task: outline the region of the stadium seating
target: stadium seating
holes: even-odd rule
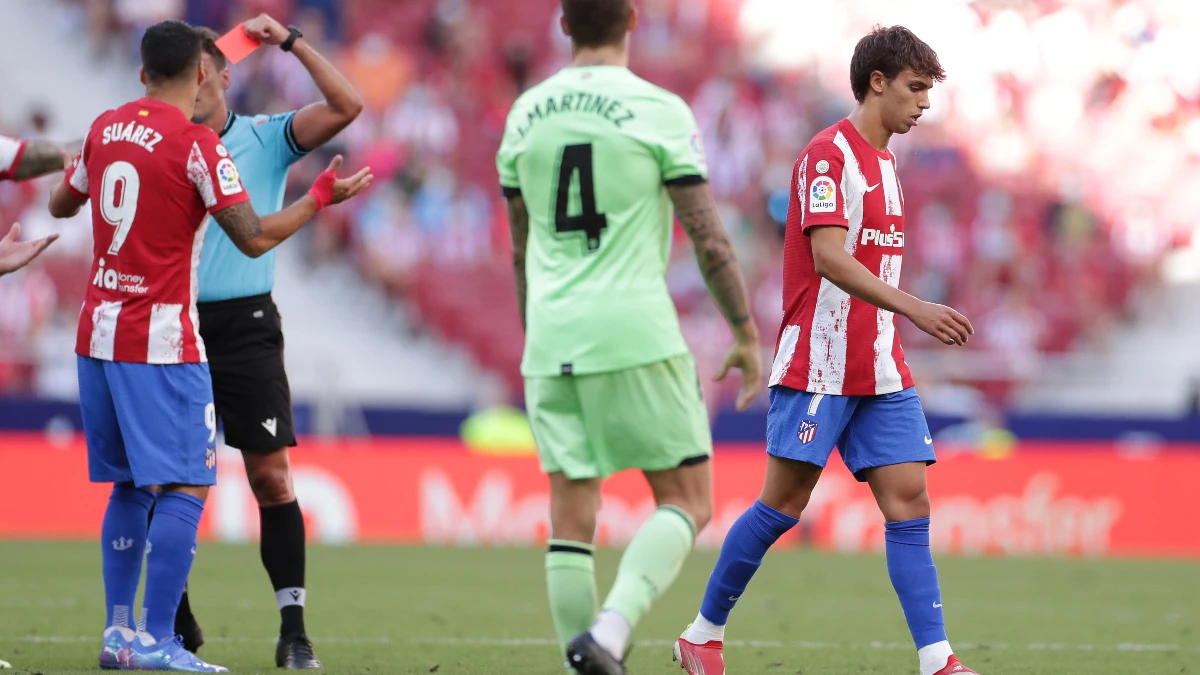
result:
[[[387,109],[369,110],[343,138],[351,164],[369,160],[378,167],[373,194],[319,221],[308,256],[346,256],[360,263],[366,283],[380,283],[423,322],[429,332],[469,351],[480,366],[501,375],[518,401],[521,336],[509,263],[504,206],[495,182],[494,157],[509,105],[520,90],[562,66],[569,55],[546,2],[538,0],[366,0],[341,4],[341,42],[320,45],[343,62],[362,51],[380,31],[412,70]],[[1097,194],[1109,188],[1081,167],[1082,188],[1062,190],[1063,158],[1037,144],[1046,130],[1031,122],[1016,129],[1024,144],[1044,153],[1030,175],[1003,174],[985,161],[953,124],[931,123],[897,144],[911,241],[922,243],[907,255],[904,285],[928,298],[958,306],[997,336],[971,345],[979,359],[1022,361],[1032,355],[1095,348],[1112,325],[1126,317],[1131,291],[1158,283],[1155,267],[1165,248],[1132,255],[1129,232]],[[634,46],[634,69],[691,101],[703,128],[726,225],[736,233],[747,277],[754,283],[765,346],[774,340],[777,318],[767,311],[779,241],[779,205],[786,203],[791,162],[808,135],[848,111],[849,101],[843,85],[804,73],[758,67],[737,56],[737,2],[647,2]],[[291,78],[278,66],[285,55],[270,53],[241,65],[268,75],[255,83],[256,99],[273,111],[298,104]],[[685,280],[677,297],[685,315],[705,307],[684,242],[679,242],[671,274]],[[47,267],[65,314],[75,311],[79,273],[70,263],[58,259]],[[0,214],[10,220],[33,197],[10,191],[0,193]],[[933,347],[932,341],[905,324],[901,329],[910,352]],[[1021,380],[1019,366],[1008,381],[974,384],[992,388],[1001,402]],[[1033,25],[1057,11],[1057,3],[1038,3],[1021,20]],[[303,188],[322,158],[313,158],[294,170],[294,187]],[[1178,129],[1197,117],[1196,106],[1179,105],[1169,123]],[[302,0],[290,5],[304,26],[319,20]],[[1035,94],[1028,82],[1002,80],[1016,94]],[[263,3],[231,2],[233,18]],[[1104,24],[1117,20],[1097,9],[1087,20]],[[29,389],[32,380],[9,379],[9,388]],[[1099,70],[1087,75],[1100,84],[1114,80]],[[978,29],[983,30],[1000,15],[987,13]],[[1097,89],[1117,97],[1121,86]],[[845,41],[859,29],[847,23]],[[1101,129],[1106,122],[1089,118],[1086,122]],[[688,339],[708,339],[703,331]]]

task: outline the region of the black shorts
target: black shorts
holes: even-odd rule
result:
[[[284,366],[284,341],[279,313],[270,293],[231,300],[198,304],[200,327],[211,371],[216,412],[223,424],[226,444],[244,452],[265,453],[296,445],[293,423],[290,390]]]

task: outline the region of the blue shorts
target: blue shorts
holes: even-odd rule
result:
[[[132,482],[139,487],[174,484],[200,486],[216,484],[216,418],[209,367],[206,363],[160,365],[104,361],[78,355],[77,359],[82,417],[88,450],[89,477],[92,482]]]
[[[865,469],[909,462],[935,463],[936,459],[926,419],[915,389],[911,387],[895,393],[871,396],[845,396],[817,394],[777,386],[771,389],[767,428],[767,452],[773,456],[806,462],[824,468],[836,444],[845,464],[859,481],[865,481]]]

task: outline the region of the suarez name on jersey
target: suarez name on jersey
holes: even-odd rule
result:
[[[889,151],[878,151],[864,139],[846,118],[816,135],[795,164],[785,235],[783,277],[783,318],[769,385],[832,395],[860,396],[893,393],[914,385],[901,347],[893,313],[854,298],[816,273],[809,235],[813,227],[831,226],[846,228],[845,249],[859,262],[893,288],[899,284],[904,247],[903,195],[896,174],[895,156]]]
[[[204,240],[206,215],[249,200],[233,161],[213,130],[189,121],[180,109],[165,103],[144,98],[103,113],[90,127],[81,153],[67,175],[67,185],[79,198],[91,200],[94,256],[84,307],[80,317],[76,353],[101,360],[156,364],[206,362],[196,311],[197,269]]]

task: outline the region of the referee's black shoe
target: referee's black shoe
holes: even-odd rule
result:
[[[176,616],[174,631],[178,635],[182,637],[184,648],[194,654],[205,642],[202,630],[195,618],[190,612],[179,612]]]
[[[626,670],[622,662],[597,643],[590,632],[586,631],[573,638],[569,643],[567,649],[567,662],[572,669],[581,675],[626,675]]]
[[[278,640],[276,652],[276,666],[285,669],[322,669],[323,665],[314,653],[312,643],[306,635],[300,634],[289,636],[283,636]]]

